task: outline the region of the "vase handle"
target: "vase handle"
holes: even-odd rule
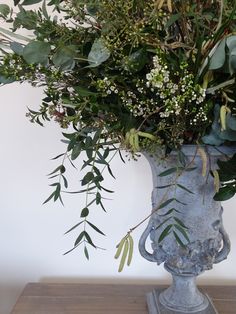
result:
[[[146,249],[146,241],[150,234],[150,233],[153,229],[152,221],[149,221],[149,223],[145,230],[144,231],[139,241],[139,251],[141,255],[142,256],[149,261],[154,262],[156,262],[156,258],[155,258],[154,254],[149,253]]]
[[[231,247],[231,245],[229,237],[223,226],[221,226],[219,230],[222,236],[223,244],[222,248],[215,257],[215,263],[220,263],[222,261],[226,259],[230,251]]]

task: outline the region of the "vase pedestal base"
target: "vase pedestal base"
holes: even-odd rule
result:
[[[147,294],[147,302],[149,313],[150,314],[192,314],[190,313],[197,314],[219,314],[217,310],[215,308],[211,300],[207,294],[204,295],[209,303],[208,307],[206,309],[198,311],[185,312],[180,310],[176,310],[170,309],[162,305],[159,299],[159,297],[160,293],[164,290],[160,289],[156,289],[151,292]]]

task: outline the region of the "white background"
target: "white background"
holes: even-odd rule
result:
[[[84,205],[84,197],[76,195],[71,197],[65,197],[65,208],[58,203],[51,202],[46,205],[41,205],[51,191],[46,174],[55,168],[59,163],[49,160],[65,150],[65,146],[61,141],[61,131],[57,125],[52,123],[42,127],[31,124],[25,116],[27,106],[34,109],[39,107],[42,90],[33,88],[27,85],[12,84],[0,88],[0,132],[1,136],[0,145],[0,256],[0,314],[9,314],[18,296],[27,282],[94,282],[131,283],[157,283],[169,282],[170,278],[162,267],[146,261],[138,255],[137,242],[145,226],[140,227],[134,234],[136,246],[133,263],[120,274],[117,273],[118,263],[114,259],[116,245],[126,232],[148,214],[150,210],[150,195],[152,187],[151,174],[147,161],[141,157],[138,162],[132,161],[128,162],[124,165],[119,158],[114,159],[112,168],[117,180],[106,175],[106,186],[116,191],[112,196],[113,200],[105,203],[109,213],[105,214],[100,208],[93,207],[92,220],[106,233],[107,237],[97,236],[97,244],[107,249],[105,250],[91,250],[90,262],[86,261],[80,249],[66,256],[62,256],[64,252],[72,247],[77,234],[76,231],[67,236],[63,236],[64,232],[78,222],[81,209]],[[224,203],[224,225],[230,236],[232,243],[232,249],[228,259],[202,275],[199,279],[199,283],[212,284],[236,284],[236,230],[235,226],[236,216],[236,201],[234,199]],[[81,178],[79,171],[71,171],[69,175],[75,188]]]

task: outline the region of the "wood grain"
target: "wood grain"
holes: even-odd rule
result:
[[[121,285],[115,284],[111,285],[91,284],[64,284],[30,283],[26,285],[11,314],[99,314],[147,314],[147,310],[145,298],[145,294],[157,286],[151,285]],[[206,286],[202,288],[211,298],[220,314],[236,314],[236,286]]]

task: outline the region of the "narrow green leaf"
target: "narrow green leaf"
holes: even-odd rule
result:
[[[169,185],[158,186],[154,188],[161,189],[167,188],[173,186],[173,184],[167,184]]]
[[[61,204],[64,206],[64,203],[62,199],[61,194],[59,194],[59,199]]]
[[[184,171],[190,172],[195,170],[198,168],[196,167],[189,167],[191,168],[188,167],[183,169],[185,170]]]
[[[95,248],[97,248],[95,244],[93,242],[91,238],[87,232],[85,231],[84,230],[84,235],[88,243]]]
[[[185,154],[180,150],[178,152],[178,159],[181,165],[184,167],[186,166],[187,158]]]
[[[100,186],[102,190],[103,190],[109,193],[114,193],[114,191],[107,189],[101,186]]]
[[[118,151],[120,158],[123,163],[126,163],[124,159],[120,150],[119,148]]]
[[[160,228],[162,226],[173,217],[170,217],[166,219],[160,224],[156,227],[156,230]]]
[[[62,165],[59,166],[54,170],[52,172],[47,175],[50,176],[55,173],[57,172],[64,173],[65,171],[65,167]]]
[[[60,176],[62,177],[64,183],[64,187],[67,188],[68,188],[68,182],[64,175]]]
[[[71,155],[71,159],[74,160],[80,155],[81,151],[81,143],[77,143],[79,144],[74,144],[72,150]]]
[[[191,191],[187,188],[184,186],[180,184],[177,184],[178,187],[191,194],[195,194],[195,193]]]
[[[94,199],[90,201],[87,205],[87,207],[91,206],[96,200],[96,198],[94,198]],[[90,192],[90,194],[91,194],[91,193]],[[94,193],[93,192],[93,194],[94,194]]]
[[[101,195],[98,191],[96,194],[96,203],[97,205],[100,204],[101,200]]]
[[[54,197],[55,193],[55,191],[42,203],[44,204],[48,202]]]
[[[169,210],[164,214],[159,214],[159,216],[166,216],[170,215],[174,210],[175,212],[175,208],[172,208]]]
[[[61,186],[59,182],[56,187],[56,189],[54,195],[54,202],[59,198],[61,190]]]
[[[175,200],[176,202],[185,206],[188,204],[181,202],[183,201],[179,201],[179,200],[175,198]]]
[[[87,259],[88,261],[89,259],[89,255],[88,250],[86,246],[84,246],[84,252],[85,256]]]
[[[188,227],[184,225],[184,224],[179,218],[175,217],[174,216],[174,220],[181,226],[186,229],[188,229]]]
[[[98,187],[95,186],[85,189],[77,191],[63,191],[64,193],[73,194],[78,194],[86,192],[91,191],[97,188]]]
[[[82,243],[84,242],[80,242],[79,244],[75,246],[71,249],[69,250],[62,254],[64,255],[64,256],[70,253],[74,250]]]
[[[162,242],[164,239],[164,238],[168,236],[172,227],[172,224],[171,224],[167,226],[163,231],[160,236],[158,240],[158,243]]]
[[[106,212],[107,212],[101,200],[99,204],[105,213]]]
[[[36,4],[42,1],[43,0],[24,0],[22,4],[23,6],[26,5],[31,5]]]
[[[71,228],[63,234],[65,234],[65,235],[69,233],[83,223],[85,222],[83,221],[82,221],[78,223]]]
[[[63,154],[60,154],[50,160],[55,160],[65,155],[65,153],[61,153]]]
[[[109,156],[110,149],[111,148],[107,147],[104,152],[103,155],[104,160],[105,159]]]
[[[116,179],[114,175],[113,174],[113,173],[109,164],[108,163],[107,167],[109,174],[115,179]]]
[[[159,209],[166,207],[168,205],[176,199],[174,198],[172,198],[166,201],[161,204],[160,205],[158,208]]]
[[[183,229],[180,225],[174,224],[174,226],[177,230],[178,228],[178,230],[184,237],[189,243],[189,240],[190,242],[189,237],[187,233],[184,229],[184,227]]]
[[[93,224],[91,222],[87,221],[87,222],[96,232],[100,233],[100,234],[105,236],[105,234]]]
[[[185,245],[175,231],[173,231],[174,236],[177,242],[181,247],[185,248],[186,246]]]
[[[167,176],[177,171],[179,169],[177,167],[173,167],[173,168],[168,169],[165,171],[164,171],[158,175],[161,177]]]
[[[42,8],[42,12],[46,20],[50,20],[50,18],[48,14],[47,9],[46,0],[44,0],[43,3]]]
[[[74,247],[75,247],[80,244],[81,240],[83,239],[85,235],[85,231],[82,231],[77,238],[75,242]]]

